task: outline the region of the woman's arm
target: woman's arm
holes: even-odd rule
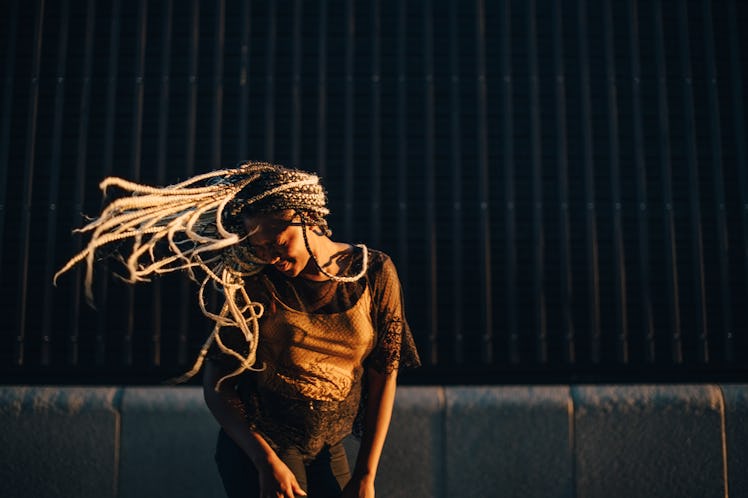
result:
[[[229,379],[223,383],[219,392],[215,390],[216,383],[224,375],[213,361],[207,361],[204,368],[203,379],[203,391],[206,404],[215,418],[227,434],[249,457],[258,471],[260,477],[261,497],[270,496],[275,497],[277,492],[284,497],[293,498],[297,495],[306,496],[306,492],[301,488],[292,472],[280,459],[264,438],[258,433],[252,430],[246,419],[243,404],[236,391],[234,383]]]
[[[367,375],[368,389],[368,396],[364,416],[364,429],[362,439],[351,480],[345,488],[341,497],[374,498],[374,482],[380,458],[388,430],[395,398],[396,388],[397,368],[389,373],[381,373],[373,369],[368,369]]]

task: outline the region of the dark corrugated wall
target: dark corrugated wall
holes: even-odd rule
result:
[[[102,206],[97,181],[109,174],[160,185],[245,159],[264,159],[319,172],[329,190],[335,238],[379,247],[393,256],[405,287],[409,319],[427,367],[415,379],[488,382],[611,378],[630,381],[710,375],[745,378],[748,355],[748,183],[744,96],[748,5],[739,1],[591,1],[587,0],[350,2],[338,1],[5,1],[0,9],[0,62],[3,76],[0,115],[0,275],[3,315],[0,351],[3,379],[95,382],[115,378],[128,382],[159,381],[189,364],[210,327],[197,309],[194,286],[175,275],[132,289],[107,274],[117,262],[101,263],[94,311],[81,300],[81,274],[66,274],[54,289],[50,277],[82,244],[70,231]]]

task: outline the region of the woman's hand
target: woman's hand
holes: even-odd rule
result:
[[[298,496],[307,496],[307,493],[302,489],[292,471],[278,457],[273,457],[264,465],[259,467],[260,493],[260,498],[294,498]]]
[[[365,477],[358,477],[354,475],[346,485],[341,495],[341,498],[375,498],[374,478]]]

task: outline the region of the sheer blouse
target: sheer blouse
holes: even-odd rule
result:
[[[402,367],[420,366],[419,357],[404,314],[402,294],[395,266],[385,253],[369,249],[369,265],[364,277],[355,282],[315,281],[302,278],[290,278],[270,267],[247,280],[245,285],[250,298],[266,307],[260,325],[257,364],[266,367],[260,372],[246,372],[238,379],[237,388],[249,425],[263,436],[277,452],[295,445],[307,458],[312,458],[326,445],[335,444],[352,432],[360,433],[361,409],[367,398],[363,373],[368,367],[382,373],[389,373]],[[341,274],[350,275],[360,272],[364,252],[357,248],[340,262]],[[247,352],[239,331],[229,329],[221,332],[222,342],[237,351]],[[214,348],[208,357],[227,370],[235,368],[234,360]]]

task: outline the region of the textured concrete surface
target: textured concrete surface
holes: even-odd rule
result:
[[[22,387],[0,387],[0,498],[55,498],[64,497],[87,498],[116,497],[119,435],[118,390],[114,388],[84,388]]]
[[[725,489],[722,444],[722,397],[718,387],[705,385],[683,386],[597,386],[572,388],[575,410],[575,439],[577,496],[588,498],[629,498],[633,497],[664,498],[698,497],[703,498],[726,498]]]
[[[444,497],[445,481],[445,471],[443,454],[444,442],[444,387],[399,387],[390,428],[377,475],[376,486],[377,496],[396,498],[426,497],[439,498]]]
[[[722,385],[725,402],[727,467],[728,469],[729,497],[748,497],[748,385]]]
[[[201,390],[188,387],[145,387],[126,389],[122,401],[122,424],[119,498],[139,498],[155,496],[174,497],[198,496],[205,498],[224,498],[224,492],[213,457],[218,425],[205,405]]]
[[[557,497],[611,498],[624,497],[748,497],[748,385],[621,386],[400,387],[377,480],[377,496],[389,498],[504,497],[542,498]],[[213,458],[217,425],[204,404],[200,387],[139,388],[51,387],[0,386],[0,498],[113,497],[220,497],[224,496]],[[353,461],[357,442],[347,441]]]
[[[568,387],[513,387],[446,387],[446,445],[445,452],[447,477],[446,496],[568,498],[573,496],[572,477],[572,458],[569,433],[570,399]]]

